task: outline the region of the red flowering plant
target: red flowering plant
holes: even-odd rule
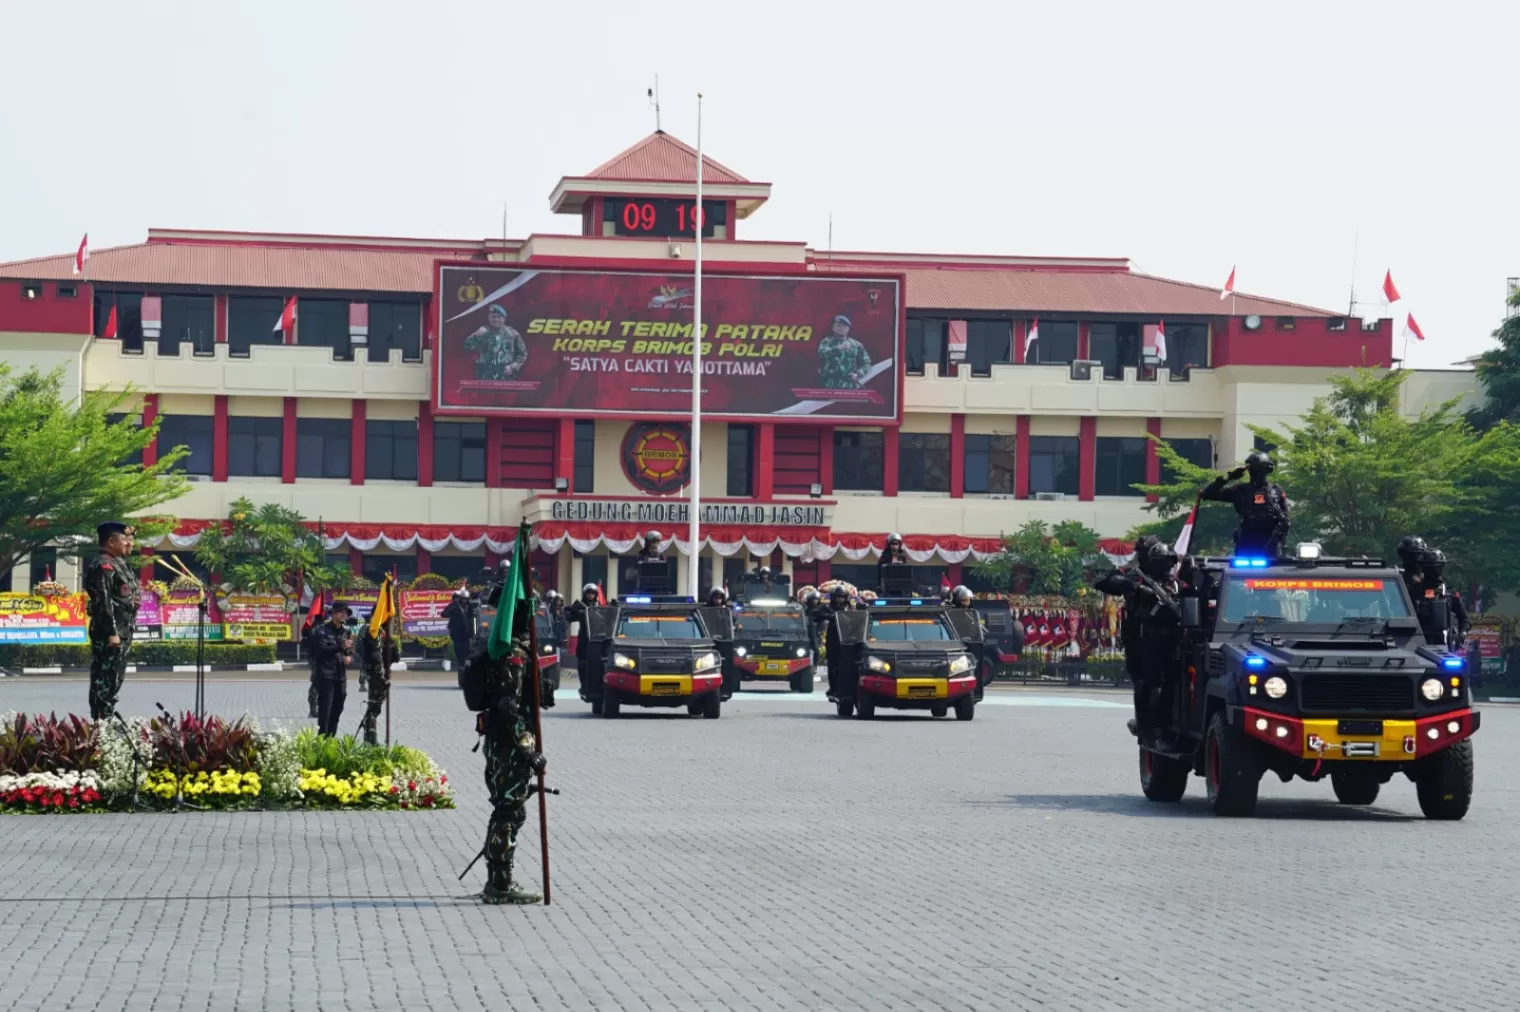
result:
[[[230,722],[213,715],[202,720],[187,712],[177,718],[161,708],[161,716],[149,722],[149,734],[153,749],[153,769],[166,769],[179,774],[218,771],[252,772],[258,769],[257,731],[244,719]]]
[[[0,721],[0,810],[40,812],[99,809],[103,803],[100,779],[94,768],[98,759],[98,740],[94,726],[74,714],[60,720],[55,714],[43,715],[7,714]]]

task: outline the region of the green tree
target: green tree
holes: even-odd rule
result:
[[[348,565],[328,565],[322,541],[297,512],[273,503],[257,505],[245,497],[232,502],[226,524],[207,527],[194,551],[198,562],[236,589],[257,593],[275,593],[302,580],[316,591],[347,587],[354,579]]]
[[[1034,519],[1004,538],[1004,552],[973,567],[975,572],[1001,590],[1012,591],[1019,576],[1028,578],[1028,593],[1077,596],[1087,588],[1086,575],[1102,557],[1098,533],[1077,521],[1064,521],[1052,526]]]
[[[1144,535],[1154,535],[1169,544],[1175,544],[1201,489],[1218,475],[1213,470],[1195,465],[1176,452],[1165,440],[1150,435],[1156,446],[1163,474],[1170,479],[1161,484],[1138,486],[1145,494],[1157,496],[1157,501],[1146,505],[1143,509],[1156,515],[1159,519],[1136,526],[1128,536],[1133,541]],[[1227,555],[1232,549],[1236,518],[1233,508],[1227,504],[1206,502],[1201,504],[1188,552],[1195,555]]]
[[[112,422],[110,416],[120,413],[132,392],[86,391],[78,401],[66,400],[62,393],[63,369],[44,374],[34,369],[18,375],[0,361],[0,573],[6,572],[31,552],[53,544],[62,558],[93,550],[96,526],[105,520],[133,518],[140,537],[161,535],[174,527],[174,517],[142,515],[182,495],[189,485],[171,472],[185,452],[181,447],[161,454],[153,466],[125,463],[156,438],[158,425],[144,427],[129,419]]]
[[[1503,421],[1520,425],[1520,312],[1518,312],[1503,323],[1492,335],[1498,340],[1498,347],[1485,352],[1476,363],[1477,378],[1485,393],[1485,403],[1468,413],[1468,420],[1476,429],[1485,430]],[[1520,311],[1520,291],[1510,296],[1509,304]]]

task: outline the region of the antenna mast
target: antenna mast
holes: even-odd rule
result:
[[[1348,312],[1348,318],[1356,317],[1355,284],[1355,277],[1359,252],[1359,227],[1355,234]]]
[[[647,94],[650,102],[654,109],[656,121],[656,132],[663,132],[661,125],[659,92],[658,75],[655,75],[655,82],[653,87],[647,90]]]

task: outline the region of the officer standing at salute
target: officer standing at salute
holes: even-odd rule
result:
[[[84,577],[88,600],[88,626],[92,657],[88,696],[92,720],[104,720],[116,711],[118,697],[123,685],[141,594],[136,567],[127,559],[133,549],[133,529],[121,522],[111,521],[98,525],[97,532],[101,555],[89,563]]]
[[[1235,551],[1237,555],[1264,555],[1269,558],[1277,557],[1284,545],[1289,528],[1288,498],[1280,486],[1268,482],[1267,477],[1276,467],[1267,453],[1256,450],[1247,455],[1244,465],[1216,478],[1201,491],[1201,499],[1233,504],[1239,518],[1239,526],[1235,534]],[[1247,474],[1250,480],[1246,483],[1230,484]]]
[[[1406,536],[1399,542],[1398,551],[1403,567],[1403,579],[1414,603],[1424,638],[1432,645],[1441,645],[1453,650],[1460,650],[1470,629],[1470,616],[1459,595],[1449,594],[1444,581],[1445,555],[1441,551],[1431,549],[1421,536]],[[1434,623],[1431,605],[1440,599],[1448,603],[1448,627],[1443,629]]]

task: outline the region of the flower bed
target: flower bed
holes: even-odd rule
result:
[[[398,810],[453,807],[453,792],[447,777],[424,752],[405,746],[370,746],[349,737],[328,740],[307,729],[295,735],[281,729],[263,731],[251,716],[230,722],[214,716],[201,721],[188,714],[177,718],[164,711],[159,717],[91,722],[75,716],[6,714],[0,717],[0,813],[61,813],[130,810],[135,793],[139,806],[162,809],[282,809],[305,808]]]

